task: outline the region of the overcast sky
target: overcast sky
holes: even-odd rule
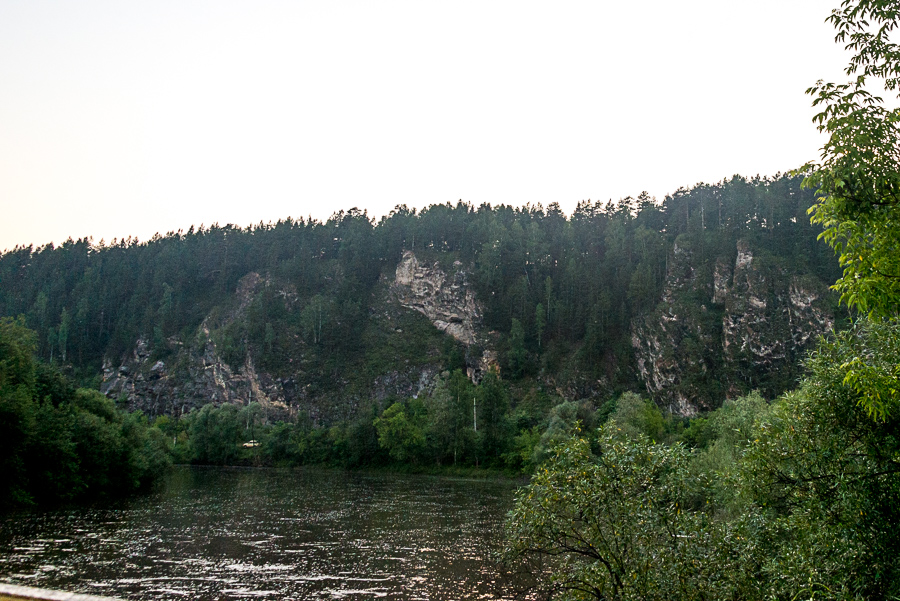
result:
[[[212,222],[246,225],[292,216],[326,219],[335,211],[358,206],[379,217],[401,203],[416,207],[461,199],[474,203],[559,203],[568,214],[581,199],[617,199],[646,190],[659,199],[677,189],[741,174],[773,175],[817,158],[822,141],[811,121],[813,111],[804,90],[818,79],[839,80],[846,58],[824,20],[837,1],[813,0],[586,2],[329,0],[169,2],[0,0],[0,249],[80,238],[140,237]]]

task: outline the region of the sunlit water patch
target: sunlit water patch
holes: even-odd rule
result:
[[[375,475],[322,470],[281,470],[178,468],[158,493],[112,507],[17,513],[0,518],[0,581],[136,599],[433,599],[498,598],[492,553],[499,548],[503,517],[512,504],[514,485],[508,482],[463,480],[420,476]]]

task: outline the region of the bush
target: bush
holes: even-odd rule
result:
[[[557,447],[527,487],[521,490],[507,522],[506,560],[514,565],[520,564],[542,577],[541,587],[549,597],[558,592],[571,599],[680,600],[718,598],[731,587],[733,570],[740,569],[728,561],[715,561],[729,542],[738,540],[721,524],[711,521],[705,512],[693,510],[687,505],[695,489],[709,484],[694,477],[688,468],[690,455],[684,447],[653,444],[646,436],[628,437],[613,420],[599,429],[596,441],[579,434]]]

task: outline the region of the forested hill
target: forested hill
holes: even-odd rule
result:
[[[419,212],[401,206],[376,223],[358,208],[336,214],[326,222],[289,219],[247,228],[215,225],[155,236],[150,240],[68,241],[57,247],[19,247],[0,255],[0,315],[23,316],[37,335],[40,358],[66,366],[79,379],[99,385],[112,397],[153,413],[182,411],[207,401],[264,400],[290,411],[302,410],[324,421],[348,417],[371,400],[417,394],[449,370],[467,369],[473,378],[497,365],[502,379],[521,392],[600,400],[622,389],[649,390],[657,401],[683,414],[717,405],[722,399],[757,387],[770,396],[794,385],[803,351],[834,321],[836,306],[825,286],[841,275],[832,251],[818,241],[806,213],[815,195],[797,177],[739,178],[677,191],[657,205],[646,194],[614,203],[582,202],[568,218],[557,206],[434,205]]]

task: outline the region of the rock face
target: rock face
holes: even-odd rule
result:
[[[254,300],[267,289],[284,302],[285,311],[299,313],[303,307],[292,285],[278,286],[255,271],[241,278],[230,301],[204,320],[187,342],[172,338],[154,347],[147,338],[138,338],[131,353],[116,362],[105,360],[101,392],[132,409],[139,409],[150,415],[179,415],[209,403],[262,404],[271,419],[286,418],[303,412],[317,424],[350,418],[370,401],[415,396],[431,391],[442,369],[438,356],[434,363],[426,357],[415,365],[402,361],[371,378],[363,389],[348,382],[333,382],[330,391],[323,391],[306,372],[308,345],[297,339],[289,363],[296,366],[293,373],[277,377],[257,367],[250,345],[240,365],[224,361],[216,333],[243,319]],[[412,309],[422,314],[438,329],[466,346],[470,378],[479,380],[484,370],[496,365],[496,354],[483,350],[487,345],[487,338],[478,334],[482,309],[468,285],[465,272],[458,263],[448,276],[436,265],[422,266],[412,252],[406,252],[392,279],[385,282],[374,302],[370,322],[377,328],[380,320],[391,335],[403,340],[403,330],[395,327],[398,315]]]
[[[229,402],[243,404],[258,402],[276,414],[288,414],[296,412],[296,395],[291,394],[291,381],[273,378],[269,374],[257,372],[249,352],[243,365],[236,371],[222,359],[210,334],[209,317],[198,328],[194,343],[189,349],[175,339],[169,339],[166,360],[153,360],[150,345],[144,337],[138,340],[132,353],[115,368],[108,359],[105,363],[101,392],[114,399],[124,400],[131,409],[141,409],[152,416],[164,414],[177,415],[208,403],[220,404]],[[226,318],[226,322],[241,319],[254,296],[265,282],[257,273],[251,272],[240,280],[235,295],[235,307]]]
[[[454,272],[448,276],[438,265],[421,265],[412,251],[405,251],[395,273],[394,286],[399,301],[402,306],[418,311],[427,317],[440,330],[452,336],[467,346],[476,343],[475,324],[481,319],[482,311],[473,293],[467,285],[466,274],[458,261],[454,263]]]
[[[707,287],[694,265],[694,254],[690,249],[676,243],[673,252],[661,301],[652,313],[632,323],[632,345],[635,350],[637,369],[647,389],[657,402],[676,414],[690,416],[707,407],[707,401],[697,396],[690,383],[696,381],[706,381],[716,366],[712,353],[718,344],[718,334],[709,322],[714,319],[709,310],[710,299]]]
[[[727,361],[738,366],[755,368],[764,372],[776,371],[786,361],[793,361],[806,351],[816,338],[834,326],[834,316],[822,300],[826,292],[824,284],[808,277],[791,276],[773,267],[757,264],[747,242],[740,241],[730,290],[725,302],[726,313],[723,319],[723,350]]]
[[[689,416],[716,406],[724,399],[758,388],[771,396],[792,385],[799,375],[797,364],[819,336],[834,327],[834,315],[829,306],[827,286],[813,276],[789,275],[773,258],[753,249],[747,241],[740,240],[733,261],[719,256],[707,274],[687,245],[675,247],[661,300],[655,311],[632,322],[632,339],[638,371],[647,389],[658,403],[681,415]],[[713,391],[704,395],[700,390]]]
[[[405,251],[397,267],[392,288],[400,305],[418,311],[427,317],[437,329],[451,336],[469,348],[481,347],[485,349],[477,356],[467,359],[469,376],[474,381],[478,381],[485,370],[494,368],[497,364],[496,353],[486,348],[486,340],[478,336],[478,329],[482,316],[482,308],[468,284],[466,272],[459,261],[454,262],[452,273],[446,274],[437,263],[430,265],[420,263],[413,251]]]
[[[228,402],[246,404],[256,401],[280,414],[292,413],[284,399],[286,382],[273,379],[267,374],[257,372],[249,355],[245,364],[236,372],[219,357],[211,340],[199,351],[181,350],[168,364],[163,360],[153,361],[146,340],[139,339],[132,355],[115,368],[108,360],[105,364],[101,392],[112,398],[126,401],[130,409],[140,409],[152,416],[164,414],[177,415],[209,403],[220,404]]]

